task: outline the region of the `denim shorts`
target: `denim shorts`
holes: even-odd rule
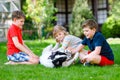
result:
[[[8,60],[16,62],[22,62],[30,60],[29,59],[29,58],[28,54],[27,54],[23,52],[18,52],[20,53],[16,53],[12,55],[9,55],[7,56]]]

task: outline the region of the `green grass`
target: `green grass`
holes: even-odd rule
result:
[[[55,68],[45,68],[44,66],[40,65],[4,65],[5,62],[7,62],[6,53],[6,42],[4,42],[0,43],[0,80],[119,80],[120,78],[120,46],[120,39],[109,39],[108,42],[110,43],[111,47],[113,50],[115,58],[115,64],[112,66],[107,66],[103,67],[95,66],[85,67],[79,64],[76,64],[66,68],[67,67]],[[41,53],[43,49],[44,48],[51,43],[54,44],[54,42],[53,40],[49,40],[41,41],[36,40],[34,41],[27,41],[25,42],[30,48],[33,52],[39,56],[40,56]]]

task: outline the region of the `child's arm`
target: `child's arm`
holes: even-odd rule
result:
[[[101,51],[101,46],[97,46],[94,51],[90,52],[93,54],[95,54],[99,55]]]
[[[94,55],[99,55],[101,50],[101,46],[97,46],[94,51],[93,51],[89,54],[85,56],[82,60],[83,63],[87,61],[85,60],[89,57],[87,56]]]
[[[20,43],[19,42],[17,37],[13,37],[12,39],[15,46],[16,47],[23,52],[24,52],[30,56],[32,57],[36,57],[31,50],[27,49],[25,46]]]
[[[74,50],[73,48],[70,50],[73,54],[77,52],[79,52],[86,46],[81,44],[76,48]]]
[[[52,49],[52,51],[56,50],[60,47],[60,43],[56,43],[56,44]]]
[[[65,40],[64,40],[62,44],[62,47],[61,48],[65,50],[65,48],[66,50],[69,44],[69,41]]]

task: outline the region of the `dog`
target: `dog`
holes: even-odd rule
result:
[[[42,52],[42,53],[39,59],[40,63],[41,64],[46,67],[52,68],[57,67],[67,67],[71,65],[76,59],[77,61],[77,59],[79,55],[79,53],[77,53],[72,57],[71,53],[68,51],[63,52],[59,50],[52,51],[53,45],[52,44],[50,45],[45,48],[44,49]]]

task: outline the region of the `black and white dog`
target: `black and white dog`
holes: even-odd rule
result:
[[[42,55],[41,54],[39,61],[40,59],[40,63],[46,67],[54,68],[55,67],[59,67],[64,66],[62,67],[67,66],[65,67],[69,66],[78,58],[79,54],[80,53],[76,53],[72,58],[70,51],[69,53],[68,51],[62,52],[58,50],[59,51],[55,50],[57,51],[52,51],[53,46],[51,45],[48,46],[43,50]]]

